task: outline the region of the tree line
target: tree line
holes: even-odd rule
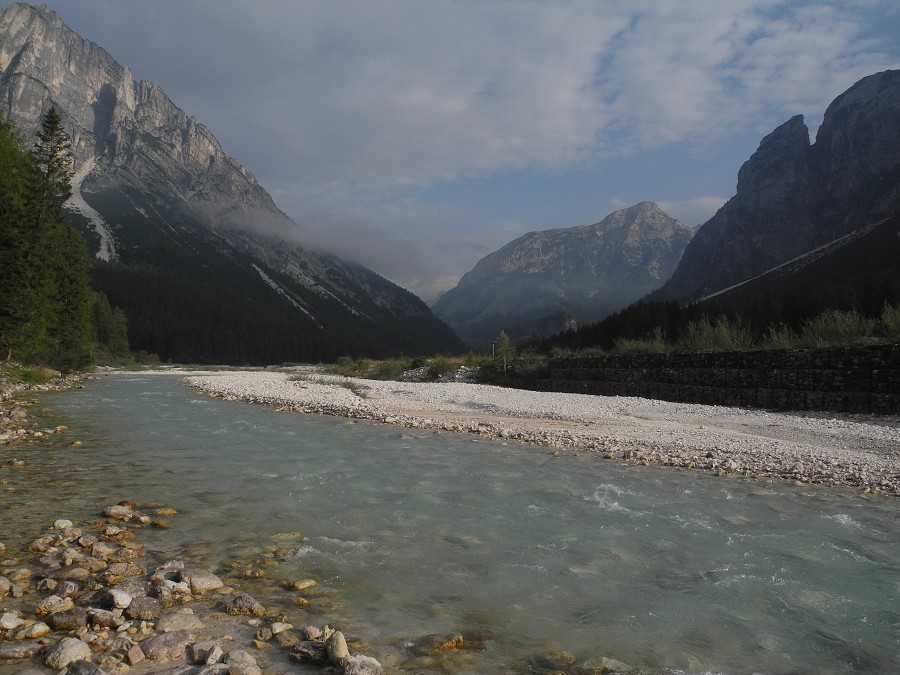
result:
[[[63,128],[61,116],[54,106],[43,116],[34,146],[29,149],[10,121],[0,114],[0,359],[49,365],[64,372],[82,369],[95,361],[97,356],[128,355],[127,328],[124,315],[110,307],[105,295],[92,292],[90,282],[91,261],[84,239],[74,227],[64,221],[63,206],[72,194],[73,157],[70,140]]]

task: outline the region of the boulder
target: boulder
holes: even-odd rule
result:
[[[15,643],[0,643],[0,664],[8,661],[29,659],[38,653],[45,646],[37,642],[17,642]]]
[[[72,609],[53,613],[46,620],[54,630],[61,631],[69,631],[83,628],[87,625],[88,617],[88,611],[83,607],[73,607]]]
[[[73,600],[69,597],[63,598],[57,595],[51,595],[39,603],[35,611],[36,616],[46,616],[58,612],[71,610],[74,606]]]
[[[380,663],[374,658],[363,655],[350,656],[344,664],[341,671],[342,675],[383,675],[383,669]]]
[[[187,657],[189,662],[196,665],[211,665],[219,662],[222,658],[224,654],[220,642],[213,640],[206,640],[196,642],[190,645],[187,652]]]
[[[161,616],[163,606],[159,599],[148,597],[135,597],[126,609],[124,613],[127,618],[136,620],[155,621]]]
[[[66,675],[104,675],[104,673],[99,667],[87,660],[81,660],[70,664],[66,670]]]
[[[141,648],[147,659],[159,661],[170,661],[183,658],[187,644],[192,640],[191,634],[185,630],[177,630],[148,638],[141,643]]]
[[[54,670],[61,670],[70,664],[78,661],[91,659],[91,650],[88,644],[79,639],[70,637],[66,637],[49,649],[45,658],[45,665]]]
[[[198,569],[184,569],[179,574],[178,581],[189,583],[192,594],[202,595],[213,590],[221,588],[226,584],[216,575],[204,570]]]
[[[325,665],[328,661],[328,654],[325,642],[317,640],[306,640],[299,641],[292,646],[288,656],[293,660],[301,664],[320,665]]]
[[[4,612],[0,617],[0,630],[14,630],[24,625],[25,621],[15,613],[9,612]]]
[[[335,631],[328,639],[325,644],[329,661],[336,666],[342,665],[350,656],[349,650],[344,636],[341,631]]]
[[[265,608],[257,601],[248,594],[240,593],[226,603],[225,609],[227,614],[238,616],[261,616],[265,614]]]

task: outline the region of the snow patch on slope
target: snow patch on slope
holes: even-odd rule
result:
[[[99,212],[92,208],[85,200],[81,191],[82,184],[84,180],[96,166],[96,158],[91,158],[82,164],[72,177],[72,195],[65,205],[69,210],[78,213],[87,218],[100,238],[100,245],[96,255],[100,259],[109,262],[117,259],[114,239],[110,228]]]
[[[305,314],[321,328],[321,324],[316,319],[313,314],[304,307],[286,290],[270,277],[255,263],[250,264],[259,275],[265,283],[283,297],[290,303]]]

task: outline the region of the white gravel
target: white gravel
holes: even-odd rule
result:
[[[185,378],[189,385],[215,396],[277,406],[281,409],[367,419],[414,428],[476,433],[493,438],[533,443],[570,452],[594,451],[605,457],[643,464],[661,464],[758,477],[776,477],[815,483],[858,487],[873,492],[900,495],[900,427],[892,420],[880,418],[855,419],[821,415],[775,413],[756,410],[668,402],[629,397],[613,397],[527,391],[466,383],[418,383],[341,378],[302,371],[298,374],[269,371],[242,371],[200,374]]]

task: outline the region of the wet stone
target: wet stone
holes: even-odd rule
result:
[[[143,597],[135,597],[125,611],[125,616],[130,619],[150,621],[155,621],[160,617],[163,607],[162,603],[157,598]]]
[[[80,660],[68,665],[66,671],[66,675],[104,675],[104,672],[99,667],[87,660]]]
[[[7,612],[0,615],[0,629],[5,630],[13,630],[25,624],[25,621],[16,614],[9,612]]]
[[[326,648],[329,661],[335,665],[342,665],[350,656],[344,635],[341,631],[336,631],[330,636],[326,642]]]
[[[19,642],[17,643],[0,643],[0,663],[12,660],[21,660],[31,658],[43,649],[43,645],[36,642]]]
[[[46,623],[40,622],[36,622],[15,635],[17,640],[28,640],[40,638],[50,633],[52,629]]]
[[[166,633],[148,638],[141,643],[141,648],[146,657],[151,660],[164,661],[169,661],[179,659],[183,657],[187,645],[192,639],[191,634],[185,630],[177,630],[177,631]]]
[[[203,621],[191,613],[180,611],[169,613],[159,619],[156,625],[156,630],[164,632],[191,631],[199,631],[203,629]]]
[[[226,603],[226,613],[237,616],[261,616],[265,614],[265,608],[256,600],[247,594],[242,593],[237,595]]]
[[[82,607],[75,607],[66,611],[56,612],[50,615],[47,620],[49,624],[54,630],[61,631],[70,631],[85,627],[88,620],[88,613],[86,609]]]
[[[67,637],[49,649],[44,663],[50,668],[56,670],[61,670],[70,664],[82,660],[90,660],[91,656],[91,650],[89,645],[81,640],[76,638]]]
[[[68,597],[64,598],[57,595],[51,595],[40,602],[35,611],[36,616],[46,616],[57,612],[68,611],[74,607],[74,603],[72,599]]]
[[[218,576],[207,571],[199,569],[184,569],[179,574],[178,581],[188,583],[193,594],[201,595],[216,589],[222,588],[225,584]]]
[[[324,641],[314,640],[306,640],[295,643],[291,648],[289,655],[291,659],[299,663],[317,665],[324,665],[328,660],[328,654]]]
[[[196,665],[210,665],[218,662],[224,655],[221,645],[218,641],[213,640],[197,641],[189,646],[187,653],[188,661]]]

